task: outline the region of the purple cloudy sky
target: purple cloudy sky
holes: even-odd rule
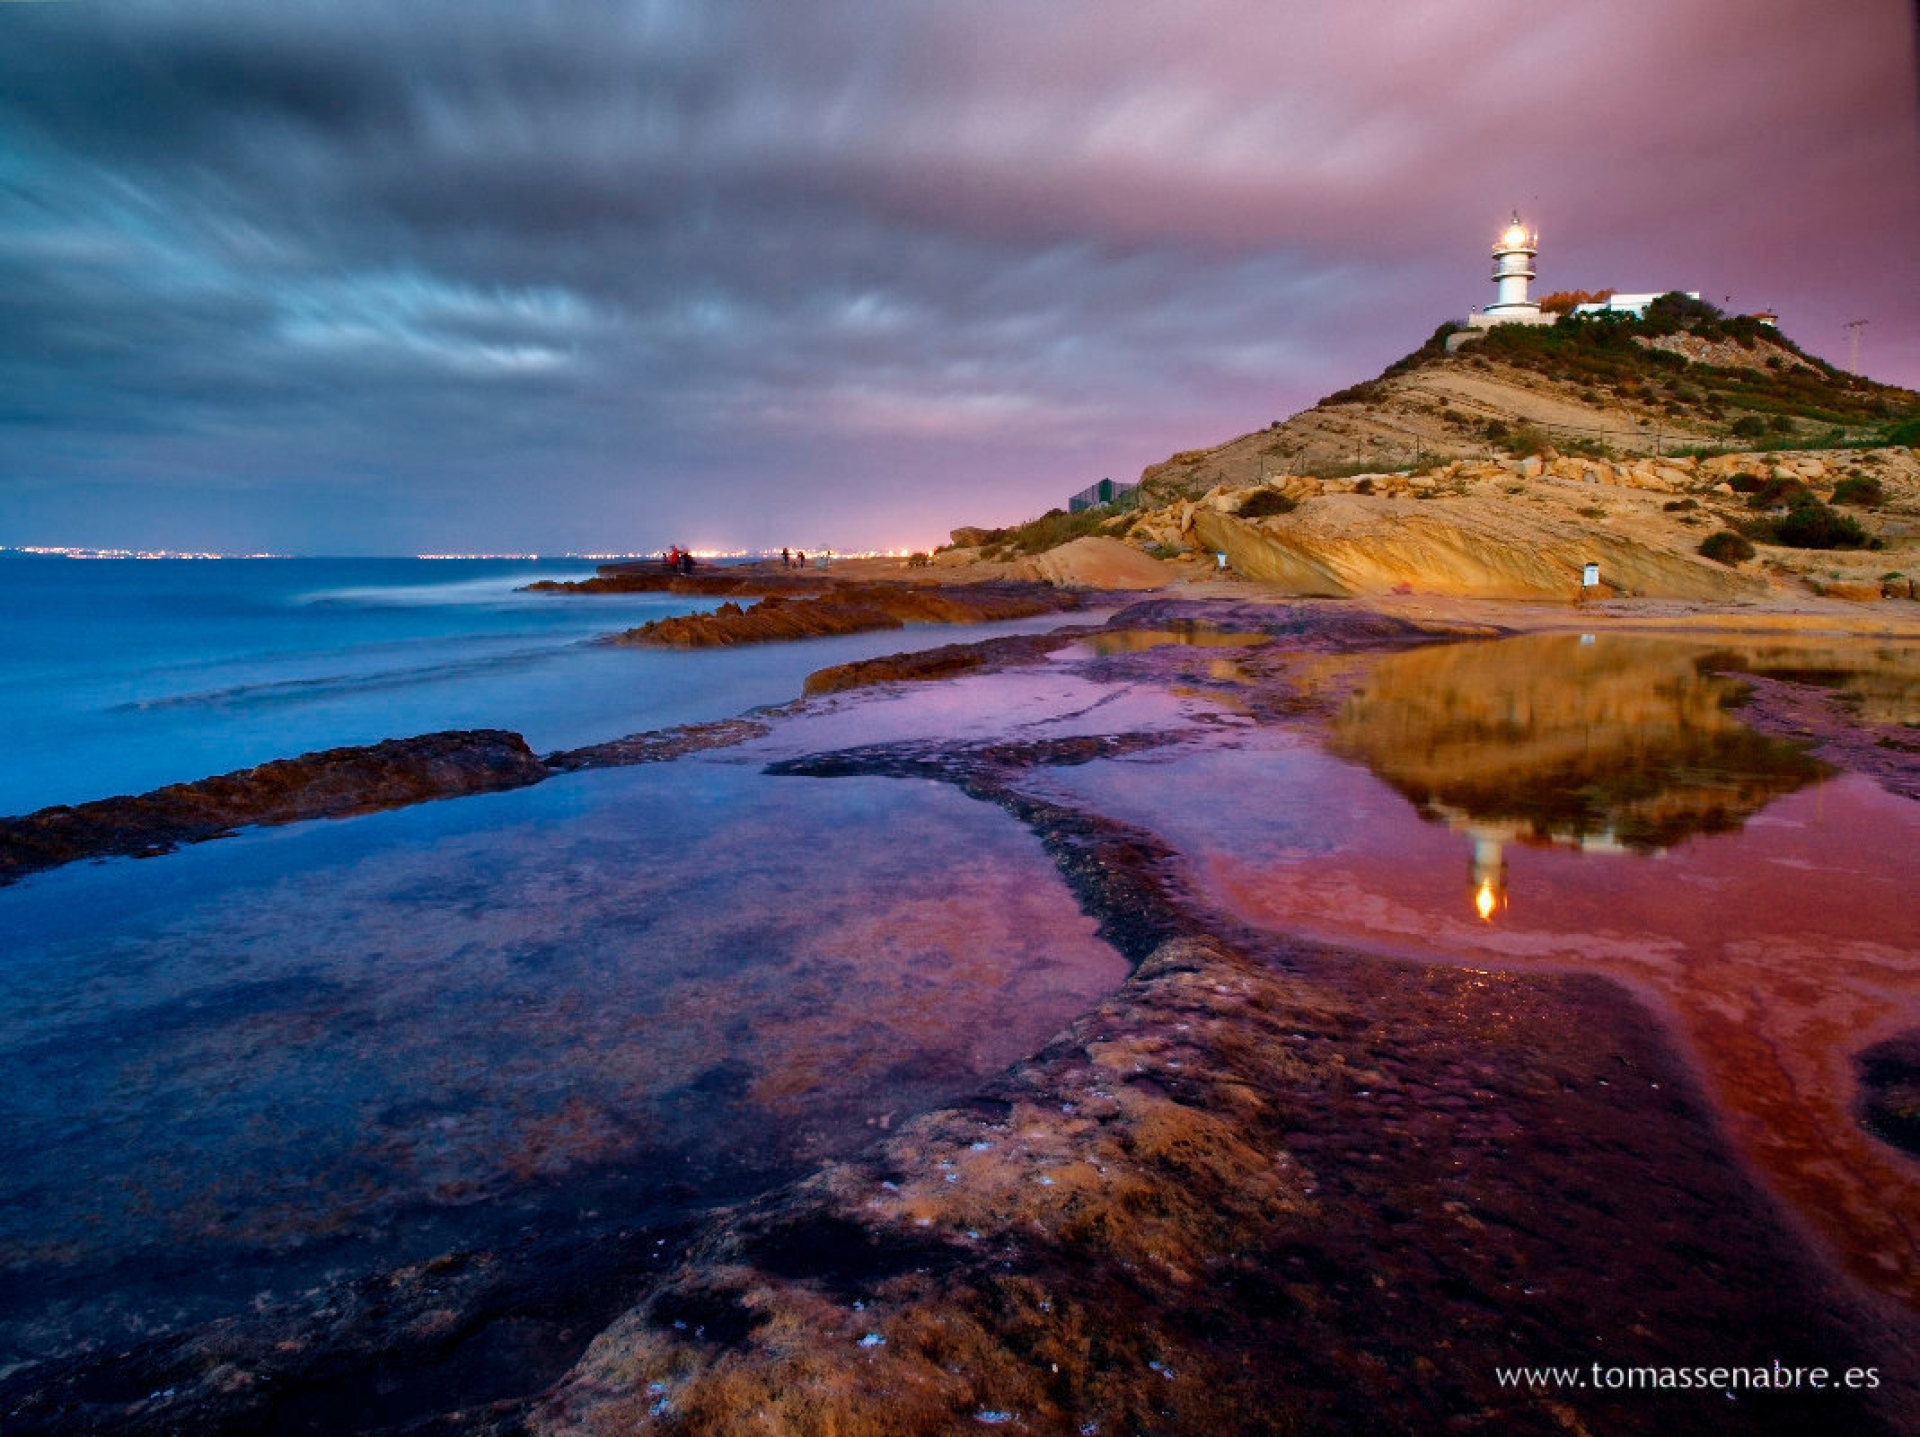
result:
[[[1515,203],[1543,230],[1539,290],[1692,288],[1738,309],[1777,308],[1787,334],[1844,364],[1847,321],[1865,317],[1860,366],[1875,377],[1920,388],[1920,150],[1912,0],[1295,0],[810,1],[292,0],[0,3],[0,544],[148,545],[325,553],[771,545],[925,546],[956,524],[1018,522],[1089,483],[1282,418],[1415,348],[1439,322],[1492,299],[1486,247]]]

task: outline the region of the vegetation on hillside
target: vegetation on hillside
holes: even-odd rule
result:
[[[1673,417],[1724,425],[1731,436],[1755,440],[1776,434],[1784,442],[1795,432],[1795,421],[1853,429],[1874,429],[1913,418],[1916,395],[1843,372],[1808,354],[1776,330],[1749,316],[1727,316],[1708,303],[1672,293],[1652,302],[1643,320],[1626,314],[1562,319],[1550,326],[1498,325],[1473,347],[1474,356],[1509,365],[1614,401],[1656,408]],[[1731,344],[1753,355],[1753,364],[1717,365],[1654,346],[1655,341],[1683,335],[1708,344]],[[1408,358],[1431,363],[1427,346]]]
[[[1239,517],[1249,519],[1282,515],[1293,511],[1297,506],[1297,501],[1280,490],[1272,488],[1264,488],[1256,491],[1241,503],[1238,513]]]
[[[1697,551],[1708,559],[1733,567],[1745,560],[1753,558],[1757,551],[1751,541],[1744,536],[1731,530],[1722,530],[1711,535],[1702,541]]]
[[[1491,451],[1515,457],[1549,452],[1601,461],[1646,452],[1701,458],[1736,451],[1920,445],[1920,394],[1848,374],[1802,350],[1773,326],[1674,292],[1651,302],[1644,316],[1623,313],[1561,318],[1551,325],[1504,325],[1477,332],[1455,352],[1447,347],[1466,326],[1449,321],[1375,378],[1348,386],[1322,399],[1296,435],[1292,419],[1219,447],[1178,453],[1143,474],[1143,501],[1152,504],[1201,493],[1217,484],[1284,472],[1327,479],[1394,469],[1419,469]],[[1426,369],[1465,370],[1585,406],[1595,416],[1592,426],[1489,412],[1490,405],[1442,402],[1393,382]],[[1571,292],[1547,297],[1566,306],[1604,297],[1606,292]]]
[[[1880,547],[1881,541],[1870,535],[1852,516],[1840,514],[1817,496],[1802,479],[1779,476],[1765,480],[1743,473],[1731,476],[1726,483],[1736,492],[1746,494],[1748,507],[1761,515],[1740,525],[1746,539],[1805,549],[1868,549]],[[1875,480],[1848,478],[1835,485],[1834,502],[1863,504],[1862,494],[1879,495],[1881,486]],[[1724,553],[1708,553],[1705,544],[1700,551],[1709,557],[1727,561]],[[1715,534],[1708,542],[1722,542],[1736,536]]]
[[[1123,536],[1131,522],[1119,514],[1119,505],[1101,505],[1073,512],[1056,508],[1026,523],[987,531],[980,544],[983,559],[998,561],[1042,553],[1078,538],[1102,532]]]

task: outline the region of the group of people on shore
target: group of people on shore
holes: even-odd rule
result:
[[[691,574],[696,566],[693,553],[674,544],[663,555],[663,563],[668,570],[682,574]],[[806,552],[783,547],[780,556],[783,568],[806,568],[808,561]],[[830,551],[817,556],[818,565],[824,568],[830,564],[832,556]]]

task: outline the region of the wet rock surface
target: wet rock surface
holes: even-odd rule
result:
[[[752,719],[731,719],[625,736],[621,738],[547,756],[545,763],[557,772],[671,761],[697,752],[732,746],[766,734],[767,724]]]
[[[977,624],[1029,617],[1081,607],[1078,596],[1043,585],[983,584],[947,587],[908,584],[858,583],[839,585],[815,597],[769,596],[746,608],[730,601],[711,612],[658,619],[614,637],[610,642],[693,649],[751,643],[777,642],[905,627],[909,623]]]
[[[843,692],[890,682],[930,682],[984,671],[999,665],[1037,661],[1069,645],[1085,631],[1070,629],[1042,635],[1019,635],[968,644],[946,645],[927,650],[901,653],[843,664],[815,671],[805,680],[804,691],[808,697]]]
[[[194,782],[172,785],[144,794],[55,807],[0,822],[0,885],[36,871],[88,858],[156,855],[182,845],[220,837],[244,826],[285,824],[316,818],[342,817],[439,799],[517,788],[544,780],[550,773],[518,734],[498,730],[446,732],[316,752]]]
[[[1910,799],[1920,799],[1920,704],[1909,704],[1905,717],[1861,715],[1857,700],[1814,674],[1798,680],[1748,671],[1737,671],[1750,691],[1740,708],[1740,718],[1757,731],[1806,743],[1816,757],[1874,779],[1889,791]]]
[[[1108,621],[1109,629],[1159,630],[1186,625],[1202,626],[1214,632],[1266,635],[1294,653],[1355,652],[1429,643],[1454,634],[1344,603],[1306,600],[1282,604],[1152,598],[1123,608]]]
[[[1893,1432],[1901,1421],[1864,1393],[1764,1394],[1757,1398],[1511,1388],[1495,1365],[1820,1365],[1863,1348],[1859,1328],[1720,1152],[1709,1119],[1652,1023],[1595,980],[1508,981],[1450,971],[1359,966],[1313,950],[1245,951],[1202,937],[1156,948],[1120,993],[1002,1081],[709,1231],[664,1283],[604,1335],[532,1416],[539,1433],[671,1432],[938,1433],[1003,1422],[1034,1432]]]

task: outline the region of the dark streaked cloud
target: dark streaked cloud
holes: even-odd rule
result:
[[[1379,367],[1488,295],[1485,242],[1514,202],[1543,227],[1542,287],[1692,288],[1740,307],[1773,306],[1803,344],[1844,360],[1843,322],[1869,317],[1861,355],[1878,378],[1920,385],[1920,161],[1908,6],[1867,0],[1841,18],[1811,0],[1633,0],[1554,7],[1495,0],[1110,7],[1091,3],[515,3],[75,3],[0,6],[0,11],[0,542],[143,543],[308,550],[931,542],[952,522],[1018,520],[1087,483],[1275,419]]]

